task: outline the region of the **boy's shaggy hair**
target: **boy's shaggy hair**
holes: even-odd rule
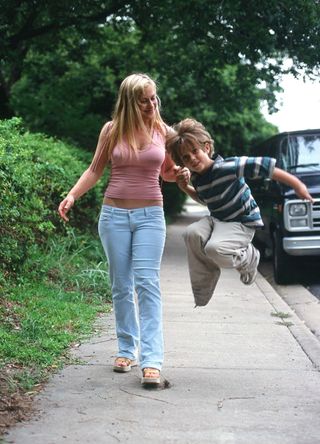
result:
[[[190,118],[187,118],[176,124],[173,126],[173,130],[166,142],[166,148],[168,152],[171,156],[174,162],[178,165],[183,166],[182,154],[184,147],[190,147],[190,150],[193,146],[198,145],[203,146],[207,141],[210,145],[211,149],[209,154],[211,158],[211,156],[214,152],[214,141],[209,133],[201,123],[194,119]]]

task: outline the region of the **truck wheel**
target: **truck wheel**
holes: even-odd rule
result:
[[[282,245],[282,240],[280,235],[277,230],[273,235],[273,264],[274,278],[276,283],[280,285],[285,285],[291,283],[294,275],[293,264],[292,258],[284,252]]]
[[[258,249],[259,250],[261,259],[265,260],[266,258],[267,260],[266,253],[266,249],[264,245],[260,242],[255,239],[254,238],[253,243],[254,247]]]

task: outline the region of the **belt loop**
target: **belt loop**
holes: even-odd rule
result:
[[[144,207],[144,215],[147,216],[148,216],[148,214],[147,207]]]

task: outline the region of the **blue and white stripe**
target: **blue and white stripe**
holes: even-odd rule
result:
[[[268,157],[249,157],[245,156],[237,157],[232,157],[224,159],[221,156],[217,155],[213,157],[214,162],[212,166],[205,174],[201,175],[193,173],[191,179],[193,185],[200,199],[207,205],[211,215],[222,221],[237,221],[251,227],[256,227],[263,226],[262,220],[259,208],[251,193],[250,187],[246,184],[245,179],[264,178],[271,178],[274,170],[276,159]]]

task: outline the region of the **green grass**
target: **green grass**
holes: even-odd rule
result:
[[[282,320],[278,322],[276,322],[276,324],[285,326],[289,327],[295,324],[289,321],[285,321],[285,319],[287,319],[291,317],[292,316],[288,313],[280,312],[273,312],[272,311],[271,316],[280,318]]]
[[[110,288],[105,258],[98,239],[87,236],[77,236],[71,229],[67,238],[60,237],[52,238],[44,250],[34,246],[29,259],[16,276],[2,276],[0,283],[1,296],[0,303],[0,376],[6,381],[7,391],[12,392],[18,389],[31,390],[33,386],[42,382],[51,370],[61,367],[68,358],[68,351],[71,345],[93,333],[95,320],[99,314],[110,310]]]
[[[280,317],[278,318],[285,319],[290,317],[292,316],[288,313],[280,312],[273,312],[272,311],[271,316],[276,317]]]

